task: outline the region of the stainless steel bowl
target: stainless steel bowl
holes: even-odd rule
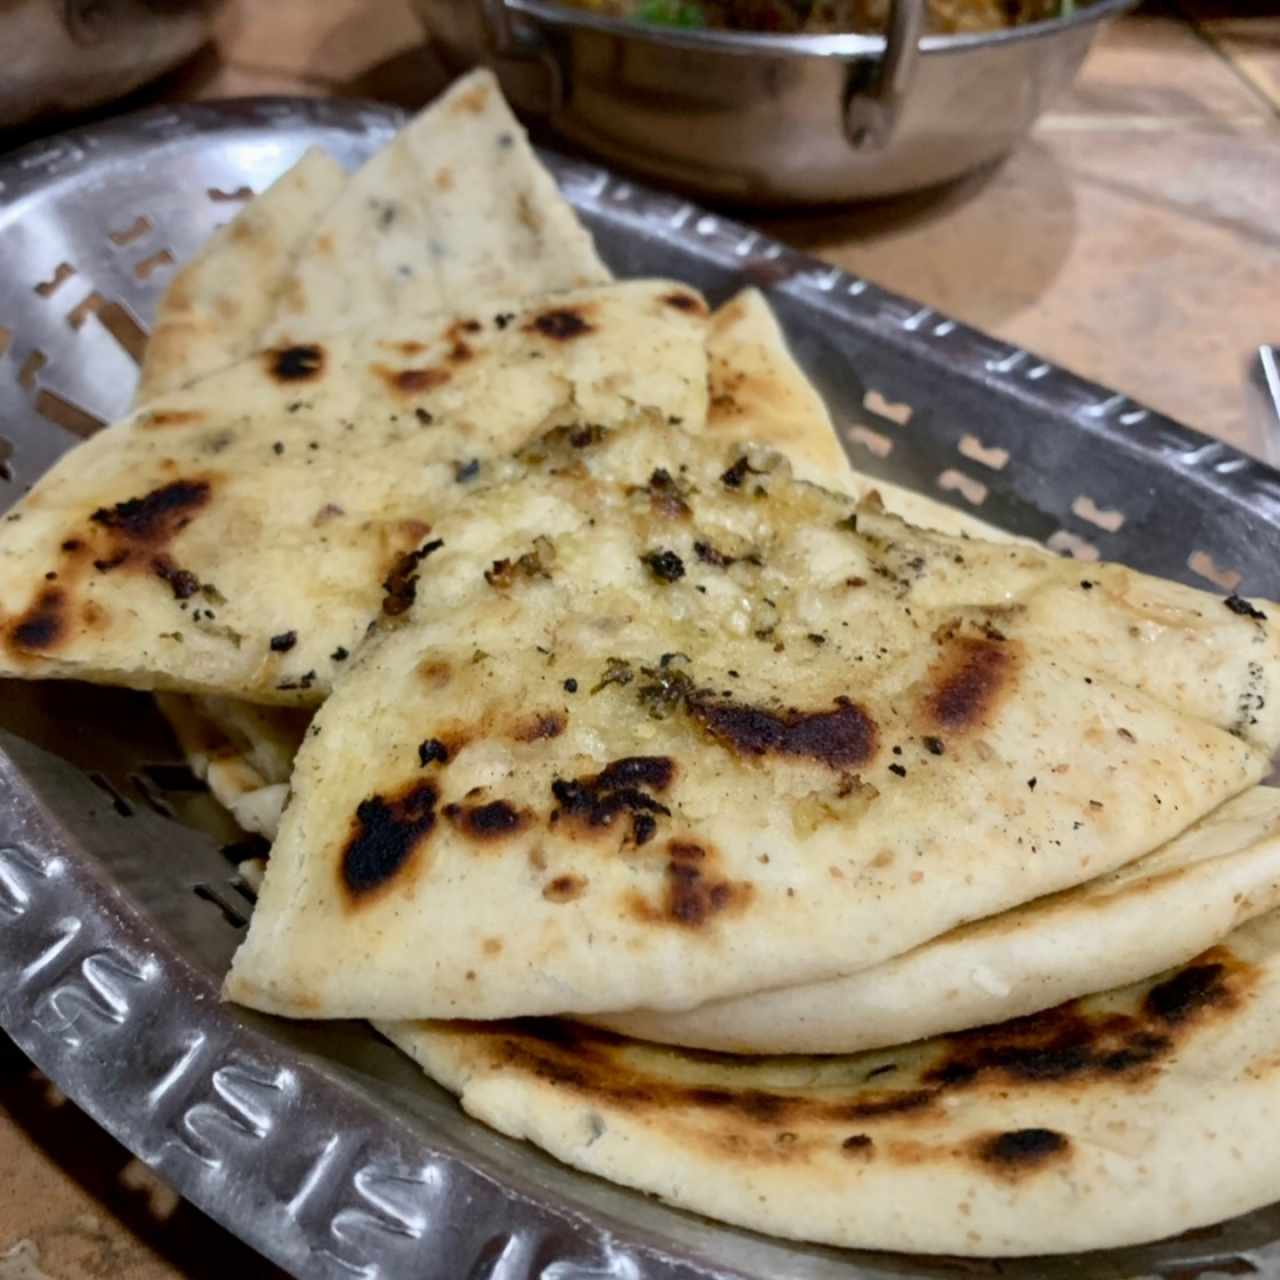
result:
[[[1130,6],[1134,0],[1098,0],[1067,18],[991,33],[955,36],[919,35],[924,0],[896,0],[888,36],[780,36],[657,28],[599,17],[546,0],[415,0],[440,54],[458,69],[484,62],[496,68],[510,97],[523,111],[544,116],[564,138],[638,173],[712,197],[761,204],[841,201],[899,194],[959,176],[1003,155],[1026,133],[1049,101],[1072,80],[1102,24]]]

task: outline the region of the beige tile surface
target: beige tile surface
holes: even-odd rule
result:
[[[1186,11],[1195,19],[1199,31],[1209,39],[1239,72],[1276,110],[1280,112],[1280,14],[1274,5],[1248,5],[1200,0],[1185,0]]]
[[[1061,122],[1083,117],[1095,123],[1105,119],[1111,127],[1136,127],[1174,132],[1188,126],[1217,128],[1248,127],[1271,120],[1269,105],[1247,87],[1224,58],[1209,56],[1203,39],[1192,26],[1166,7],[1151,5],[1110,28],[1096,44],[1084,72],[1052,113]]]

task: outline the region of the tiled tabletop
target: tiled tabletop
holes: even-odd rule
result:
[[[1280,17],[1266,0],[1180,0],[1180,7],[1150,5],[1115,26],[1097,46],[1074,89],[1044,118],[1032,137],[1006,164],[939,194],[856,209],[770,216],[759,220],[774,234],[1136,397],[1173,416],[1261,454],[1265,441],[1245,412],[1247,361],[1259,342],[1280,340]],[[278,1274],[169,1191],[35,1074],[17,1052],[0,1039],[0,1280],[150,1280]],[[442,83],[406,0],[233,0],[220,20],[216,44],[138,101],[266,93],[361,94],[417,106]]]

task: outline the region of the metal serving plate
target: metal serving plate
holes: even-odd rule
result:
[[[1156,1246],[1069,1258],[987,1263],[797,1248],[690,1216],[568,1169],[473,1122],[398,1053],[360,1024],[289,1024],[218,1003],[216,989],[249,910],[248,896],[218,846],[234,832],[185,768],[144,696],[69,684],[0,684],[0,1024],[68,1095],[201,1208],[296,1275],[341,1280],[410,1276],[431,1280],[653,1280],[700,1277],[815,1280],[979,1273],[1024,1278],[1280,1274],[1280,1206]],[[1280,596],[1280,473],[1108,391],[682,201],[643,190],[588,165],[545,157],[619,275],[661,273],[689,280],[718,301],[749,281],[767,289],[803,362],[827,397],[854,463],[1081,557],[1100,555],[1200,585]],[[127,407],[147,319],[175,267],[247,198],[317,142],[354,165],[389,137],[402,117],[380,106],[263,100],[155,110],[37,144],[0,165],[0,511],[77,439]]]

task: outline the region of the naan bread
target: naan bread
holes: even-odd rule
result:
[[[713,1217],[771,1234],[844,1246],[959,1255],[1005,1256],[1088,1250],[1155,1240],[1257,1208],[1280,1195],[1280,1147],[1271,1138],[1280,1120],[1280,914],[1271,913],[1241,928],[1189,965],[1157,978],[1000,1026],[862,1055],[828,1058],[730,1058],[651,1046],[564,1023],[384,1024],[379,1029],[461,1099],[467,1112],[504,1133],[533,1142],[569,1164]]]
[[[305,708],[262,706],[230,698],[159,694],[156,702],[172,728],[191,769],[244,830],[274,840],[288,792],[288,783],[295,757],[310,722],[311,712]]]
[[[1159,850],[1096,880],[958,929],[887,962],[832,981],[746,996],[680,1013],[636,1012],[592,1017],[592,1023],[640,1039],[727,1052],[759,1054],[857,1052],[1021,1017],[1097,991],[1120,987],[1188,961],[1240,925],[1280,906],[1280,791],[1262,786],[1238,796]]]
[[[1244,693],[1269,701],[1279,668],[1272,632],[1213,598],[1107,565],[1089,570],[1033,549],[942,538],[788,477],[778,455],[734,455],[676,429],[645,426],[544,442],[526,451],[528,477],[476,494],[432,530],[442,544],[422,566],[418,605],[364,651],[312,724],[252,927],[228,977],[227,995],[268,1011],[309,1016],[433,1017],[691,1008],[712,999],[829,978],[867,968],[962,924],[1106,873],[1157,847],[1264,774],[1269,751],[1232,734]],[[1149,596],[1164,610],[1143,641],[1145,662],[1123,665],[1095,641],[1146,617]],[[1260,709],[1252,732],[1277,739],[1277,717]],[[1073,601],[1072,627],[1051,633],[1042,625]]]
[[[799,477],[858,494],[871,488],[869,481],[854,475],[819,397],[796,364],[766,300],[756,289],[745,290],[712,314],[707,333],[708,384],[707,435],[739,443],[748,440],[784,451]],[[238,758],[231,743],[243,740],[225,720],[224,710],[233,707],[229,699],[187,699],[178,696],[166,698],[161,704],[184,745],[210,737],[223,744],[222,753],[207,773],[196,767],[217,799],[230,811],[250,816],[254,831],[274,840],[287,788],[265,782],[251,762]],[[256,752],[255,733],[266,735],[265,749],[277,751],[300,739],[290,721],[281,732],[273,720],[261,719],[247,726],[246,751]]]
[[[197,255],[176,275],[161,300],[150,333],[134,403],[145,402],[249,356],[258,346],[293,269],[296,253],[315,222],[337,198],[348,178],[343,168],[324,151],[313,147],[268,189],[250,201],[228,225],[217,230]]]
[[[475,305],[483,298],[516,298],[603,283],[610,278],[589,237],[537,158],[490,72],[480,69],[463,78],[407,125],[348,182],[340,197],[316,225],[304,246],[267,338],[269,344],[293,343],[357,326],[384,324],[390,314]]]
[[[558,423],[590,429],[646,414],[700,428],[706,412],[705,304],[686,287],[650,280],[484,307],[461,315],[400,320],[367,332],[266,351],[191,388],[165,396],[67,454],[0,525],[0,672],[31,677],[63,676],[150,689],[189,690],[299,706],[319,703],[379,610],[404,608],[438,508],[457,503],[485,479],[487,463]]]
[[[992,525],[922,494],[859,473],[851,464],[823,401],[798,364],[765,297],[755,288],[744,290],[713,313],[708,339],[710,394],[707,421],[708,435],[727,442],[764,444],[785,453],[799,478],[860,497],[878,492],[887,510],[912,524],[950,534],[994,541],[1022,541]]]

